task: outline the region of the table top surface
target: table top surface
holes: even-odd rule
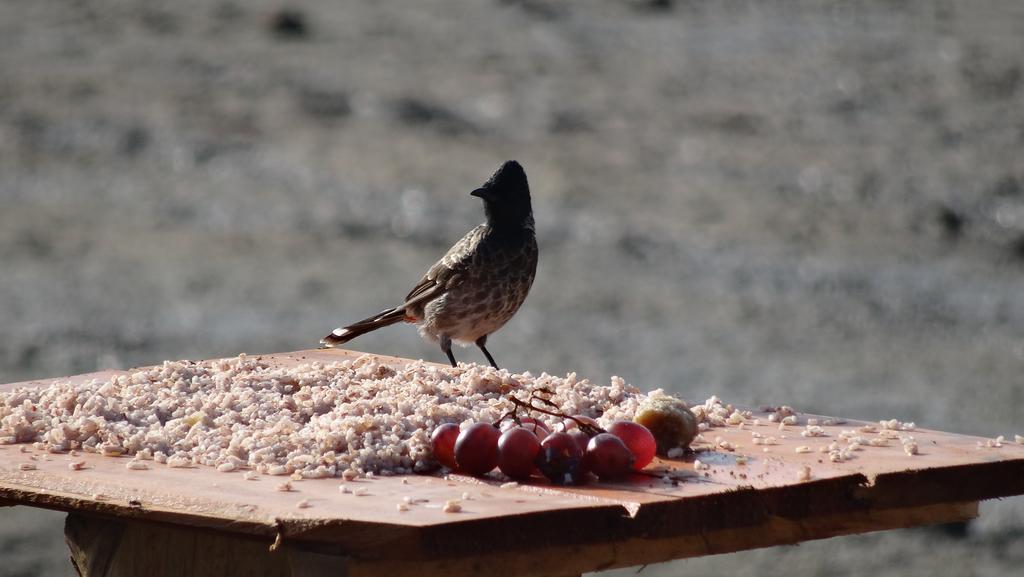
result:
[[[898,439],[885,446],[864,446],[847,461],[834,463],[820,449],[838,440],[838,435],[868,423],[839,419],[826,425],[825,418],[798,414],[799,424],[781,429],[763,412],[753,411],[760,425],[714,427],[703,434],[707,442],[694,444],[698,452],[676,460],[656,460],[645,473],[617,483],[592,482],[584,486],[556,487],[541,481],[509,487],[496,477],[407,475],[345,481],[339,478],[291,481],[292,491],[276,490],[288,478],[265,475],[246,481],[241,470],[224,474],[208,467],[170,468],[150,461],[148,470],[127,470],[127,459],[89,454],[50,454],[27,445],[0,445],[0,502],[197,527],[265,538],[276,537],[338,544],[350,550],[398,546],[425,550],[440,540],[462,542],[467,549],[513,534],[524,543],[562,538],[579,543],[640,536],[656,538],[759,525],[772,516],[798,519],[856,511],[967,502],[1024,493],[1024,446],[1010,440],[995,448],[986,439],[923,429],[905,432],[914,436],[920,455],[907,455]],[[263,360],[282,365],[341,360],[362,354],[343,350],[312,350],[261,356]],[[817,418],[826,436],[801,437],[807,418]],[[773,445],[753,445],[752,431],[776,438]],[[45,386],[51,379],[0,386],[2,392],[21,386]],[[105,378],[120,371],[105,371],[61,379]],[[462,511],[444,512],[445,501],[460,500]],[[71,460],[85,461],[84,470],[70,470]],[[364,489],[359,494],[342,492],[339,488]],[[734,445],[733,450],[724,450],[718,440]],[[381,357],[398,365],[409,360]],[[798,446],[809,446],[810,452],[796,452]],[[398,508],[411,499],[407,512]]]

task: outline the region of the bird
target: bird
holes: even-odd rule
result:
[[[523,304],[535,278],[538,259],[538,248],[527,176],[519,162],[509,159],[481,186],[469,194],[482,199],[486,221],[471,230],[457,242],[427,271],[399,305],[357,322],[334,330],[319,342],[326,348],[335,347],[374,330],[401,322],[414,323],[423,337],[439,344],[452,366],[458,366],[452,351],[452,342],[464,345],[476,344],[495,370],[499,367],[486,347],[488,337],[507,323]]]

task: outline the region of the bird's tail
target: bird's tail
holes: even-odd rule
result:
[[[328,348],[337,346],[347,342],[361,335],[383,327],[403,321],[406,317],[405,308],[399,307],[383,310],[378,314],[345,327],[340,327],[320,340],[321,345]]]

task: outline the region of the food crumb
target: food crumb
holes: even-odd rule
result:
[[[302,509],[308,508],[311,506],[308,500],[300,500],[296,505],[297,508]]]
[[[798,480],[803,481],[809,481],[812,477],[811,473],[811,469],[808,465],[803,465],[798,472]]]
[[[100,453],[104,456],[119,456],[123,454],[124,450],[122,447],[113,445],[113,444],[104,443],[99,446]]]
[[[682,457],[685,453],[685,449],[681,447],[674,447],[668,451],[666,456],[671,459],[676,459]]]
[[[823,428],[819,426],[815,425],[807,425],[804,431],[801,431],[801,436],[806,437],[820,437],[827,436]]]
[[[356,496],[366,496],[369,494],[367,489],[363,487],[359,487],[361,488],[357,488],[352,492]]]
[[[409,511],[409,506],[407,503],[401,502],[396,504],[396,507],[397,511],[401,512],[405,512]]]
[[[68,469],[75,471],[81,470],[85,468],[85,462],[81,460],[76,460],[78,461],[73,461],[68,463]]]
[[[994,439],[988,439],[984,442],[984,446],[980,441],[978,443],[979,447],[983,446],[989,448],[1001,448],[1005,440],[1004,436],[1000,435]]]
[[[142,460],[136,459],[132,459],[126,463],[125,467],[130,470],[148,470],[149,468],[148,464]]]
[[[259,476],[258,475],[255,471],[246,471],[243,476],[244,479],[247,480],[251,481],[258,480]]]
[[[167,458],[166,462],[166,466],[170,468],[186,468],[192,466],[192,461],[186,457],[176,454]]]
[[[457,500],[449,500],[445,502],[443,508],[443,512],[448,513],[456,513],[462,511],[461,503]]]
[[[347,486],[343,485],[339,485],[339,491],[343,494],[350,494],[352,491]]]
[[[913,440],[909,440],[903,443],[903,448],[905,453],[909,456],[919,455],[919,448],[917,443]]]
[[[1024,436],[1018,435],[1020,434],[1015,434],[1014,437],[1016,443],[1019,444],[1024,445]]]
[[[286,481],[275,486],[275,490],[281,492],[289,492],[293,490],[291,481]]]
[[[510,482],[503,483],[500,487],[500,488],[505,489],[511,489],[515,488],[519,486],[519,483],[514,481],[510,481]]]
[[[810,453],[812,449],[808,446],[798,446],[795,448],[795,452],[799,454],[806,453]]]
[[[891,419],[887,420],[882,420],[878,422],[883,430],[903,431],[912,431],[916,429],[916,424],[913,422],[901,422],[896,419]]]

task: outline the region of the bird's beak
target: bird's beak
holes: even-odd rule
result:
[[[470,193],[472,197],[473,196],[478,197],[486,200],[490,198],[489,190],[485,188],[479,188],[474,190]]]

